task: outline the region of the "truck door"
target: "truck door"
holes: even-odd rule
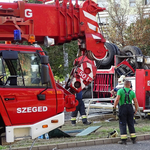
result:
[[[7,53],[3,52],[2,53],[0,57],[0,63],[1,67],[0,74],[1,74],[0,79],[1,79],[0,84],[0,97],[2,100],[8,115],[12,124],[12,125],[25,124],[31,124],[46,119],[55,115],[56,115],[56,90],[52,87],[51,80],[50,78],[50,81],[48,85],[44,84],[42,84],[41,79],[41,67],[39,54],[38,56],[37,53],[21,52],[11,51],[11,53]],[[38,96],[41,92],[45,95],[45,99],[38,100]],[[58,96],[63,99],[63,96]],[[59,91],[60,95],[62,94]]]

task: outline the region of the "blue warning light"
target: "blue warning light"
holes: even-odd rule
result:
[[[14,30],[14,41],[21,41],[21,31],[19,30]]]

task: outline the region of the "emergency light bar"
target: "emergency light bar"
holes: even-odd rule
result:
[[[14,41],[21,41],[21,31],[19,30],[14,30]]]

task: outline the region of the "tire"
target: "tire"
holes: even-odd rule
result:
[[[135,48],[132,46],[125,46],[121,51],[125,53],[127,56],[138,55],[139,55],[139,51]]]
[[[114,49],[115,55],[117,55],[117,50],[113,43],[109,43],[109,46],[110,44],[113,49]]]
[[[117,45],[114,44],[114,43],[110,43],[115,47],[116,51],[116,55],[120,55],[120,50]]]
[[[140,69],[146,69],[144,70],[150,69],[150,66],[149,65],[145,65],[143,63]]]
[[[110,44],[112,43],[107,43],[106,41],[105,45],[108,50],[108,54],[107,54],[106,58],[104,58],[101,62],[101,66],[106,66],[115,64],[114,63],[114,59],[115,51],[116,51],[113,45]]]
[[[95,60],[96,65],[97,69],[99,69],[101,65],[101,62],[103,62],[99,60]]]
[[[138,52],[139,54],[143,55],[141,49],[135,46],[133,46]]]

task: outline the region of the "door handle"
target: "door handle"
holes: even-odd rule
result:
[[[5,101],[11,100],[15,100],[15,98],[4,98]]]

